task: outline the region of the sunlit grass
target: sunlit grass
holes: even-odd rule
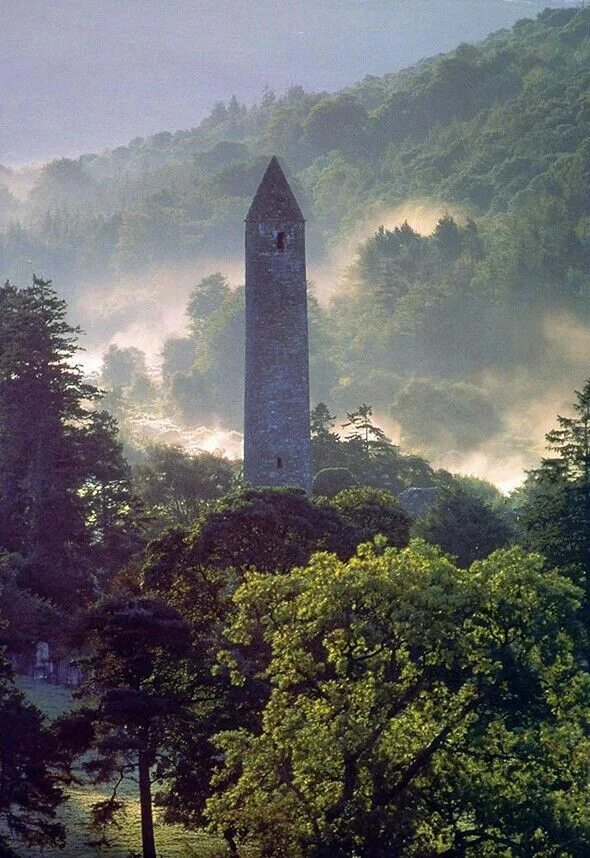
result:
[[[70,798],[60,809],[58,816],[65,825],[67,833],[67,843],[63,849],[45,847],[41,850],[20,851],[21,856],[41,856],[49,858],[128,858],[141,855],[140,822],[139,802],[136,783],[128,780],[122,793],[126,804],[125,813],[120,816],[120,828],[111,827],[107,833],[109,845],[89,845],[89,841],[100,840],[100,832],[90,826],[90,806],[107,797],[109,793],[108,789],[95,786],[73,786],[69,788]],[[156,810],[155,821],[155,835],[158,858],[216,858],[227,854],[219,840],[202,832],[188,832],[180,825],[165,825],[159,821]],[[75,702],[69,689],[25,677],[18,677],[18,685],[26,695],[49,719],[53,719],[74,706]]]

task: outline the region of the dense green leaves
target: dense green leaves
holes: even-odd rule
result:
[[[467,480],[458,479],[440,486],[437,490],[434,502],[429,510],[417,520],[413,529],[414,535],[419,536],[440,547],[455,558],[459,565],[466,568],[475,560],[482,559],[514,540],[516,534],[511,512],[499,494],[495,498],[487,496],[480,491],[476,480],[473,485]]]
[[[147,448],[145,458],[135,469],[135,482],[139,494],[152,514],[157,515],[164,523],[185,526],[192,524],[202,510],[202,505],[226,495],[233,487],[236,477],[231,465],[225,458],[207,453],[190,455],[178,447],[162,445],[152,445]]]
[[[81,768],[94,783],[106,783],[112,786],[112,795],[94,806],[94,823],[102,828],[110,824],[125,806],[117,792],[123,779],[137,774],[139,785],[143,858],[155,858],[152,806],[153,769],[156,782],[164,780],[173,763],[167,753],[174,743],[174,734],[185,723],[190,711],[188,656],[191,642],[189,626],[179,613],[160,599],[144,596],[120,596],[100,601],[85,617],[81,633],[92,654],[86,661],[86,679],[83,689],[87,707],[63,718],[59,727],[63,736],[70,736],[74,751],[94,753],[80,759]]]
[[[0,652],[0,854],[6,858],[17,858],[20,843],[35,849],[54,844],[64,845],[65,837],[64,825],[56,819],[56,811],[65,799],[60,781],[67,776],[67,754],[57,741],[53,731],[45,725],[38,709],[26,702],[22,694],[14,685],[14,678],[2,651]]]
[[[262,672],[271,688],[259,731],[227,731],[217,738],[226,763],[216,782],[218,793],[208,807],[218,829],[233,831],[249,855],[306,856],[503,856],[583,856],[590,843],[590,829],[586,816],[588,747],[586,716],[589,682],[574,664],[574,640],[580,593],[564,579],[543,569],[542,559],[514,550],[498,553],[464,573],[420,542],[403,551],[364,547],[346,564],[327,554],[315,555],[308,567],[277,578],[252,574],[237,592],[228,637],[237,650],[261,635],[270,650]]]
[[[543,460],[539,468],[531,472],[521,493],[519,514],[528,545],[543,553],[551,561],[584,585],[588,606],[590,590],[590,381],[586,381],[582,390],[576,393],[572,416],[557,416],[558,427],[546,435],[548,449],[553,453],[552,457]]]
[[[130,470],[124,459],[115,424],[109,414],[96,408],[99,392],[85,381],[80,367],[74,362],[78,351],[77,330],[66,322],[66,304],[58,298],[50,283],[36,278],[31,286],[21,290],[7,283],[0,289],[0,549],[20,555],[15,584],[69,611],[90,600],[97,578],[104,584],[111,574],[141,546],[141,535],[138,523],[138,505],[130,489]]]

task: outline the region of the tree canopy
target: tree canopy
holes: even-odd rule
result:
[[[499,551],[463,572],[435,550],[418,541],[403,551],[363,545],[349,562],[325,553],[316,554],[308,566],[282,577],[251,574],[235,594],[236,612],[229,624],[228,639],[237,651],[261,636],[269,650],[261,671],[271,690],[258,730],[225,730],[216,739],[225,764],[215,781],[217,791],[208,806],[217,829],[233,831],[248,854],[273,856],[438,856],[544,856],[585,854],[590,842],[590,830],[583,814],[586,793],[588,676],[575,664],[576,616],[582,594],[570,582],[545,568],[541,558],[515,549]]]

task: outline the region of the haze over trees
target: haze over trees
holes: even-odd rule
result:
[[[3,851],[19,856],[30,844],[55,849],[70,836],[60,811],[73,788],[93,790],[90,840],[107,846],[130,802],[138,801],[143,858],[155,858],[167,822],[211,830],[233,855],[374,856],[394,849],[403,856],[445,855],[546,858],[583,856],[590,845],[583,809],[587,803],[588,708],[587,635],[587,561],[583,546],[588,384],[577,396],[573,416],[562,417],[547,439],[554,454],[519,492],[516,516],[494,486],[432,469],[425,460],[404,454],[388,439],[365,402],[349,413],[340,438],[327,405],[316,406],[312,416],[317,462],[344,461],[354,483],[328,496],[306,497],[298,491],[240,488],[231,464],[215,456],[191,456],[177,448],[151,447],[134,470],[125,463],[114,424],[76,365],[77,332],[64,321],[65,306],[46,281],[36,280],[30,288],[3,287],[0,411],[3,509],[0,615],[3,641],[17,662],[43,636],[57,653],[77,658],[83,672],[82,705],[50,725],[18,692],[9,666],[2,661],[0,818],[10,834]],[[413,521],[394,494],[415,477],[423,479],[435,496],[428,511]],[[45,407],[23,437],[23,396]],[[139,782],[136,800],[120,786],[129,777]],[[47,505],[56,510],[59,531],[53,530]],[[547,554],[527,554],[517,541]],[[413,530],[428,541],[409,541]],[[47,447],[60,455],[39,455]]]
[[[563,376],[584,377],[581,351],[567,345],[564,332],[573,326],[583,332],[588,321],[588,136],[587,104],[588,8],[549,10],[483,41],[422,62],[405,72],[366,79],[338,94],[313,94],[296,87],[280,98],[269,94],[248,109],[234,100],[217,107],[195,130],[155,135],[110,152],[49,164],[37,174],[29,199],[21,200],[0,232],[0,268],[19,283],[29,280],[31,264],[53,275],[97,345],[121,328],[161,328],[152,311],[158,300],[188,305],[188,331],[163,343],[164,391],[137,366],[124,394],[147,409],[163,409],[192,426],[219,421],[228,429],[241,426],[243,300],[242,289],[229,290],[223,267],[242,260],[242,219],[270,153],[278,153],[307,215],[312,269],[367,222],[356,258],[351,247],[344,275],[329,267],[310,306],[312,392],[314,403],[322,401],[341,419],[365,400],[399,424],[403,443],[429,455],[480,450],[491,442],[502,445],[515,424],[515,412],[552,392],[563,398]],[[189,296],[187,271],[211,256],[214,262]],[[428,226],[403,224],[414,204],[430,215]],[[137,281],[157,269],[157,291],[147,300]],[[513,443],[532,464],[525,420]],[[106,304],[101,320],[86,311],[90,297],[101,304]],[[112,352],[106,364],[111,386],[118,383],[112,375]]]
[[[95,386],[80,367],[81,334],[68,320],[68,307],[48,280],[0,287],[0,854],[23,858],[36,849],[67,856],[74,832],[96,849],[159,855],[172,822],[197,835],[202,856],[325,858],[582,858],[590,852],[589,789],[590,386],[584,333],[589,311],[588,76],[590,9],[561,9],[392,76],[368,79],[344,92],[315,96],[297,88],[248,108],[232,97],[193,131],[162,134],[101,155],[59,160],[43,167],[26,204],[1,193],[0,267],[8,274],[41,257],[75,304],[95,295],[96,277],[122,278],[133,304],[145,264],[168,265],[215,248],[231,253],[244,208],[271,150],[284,156],[309,211],[318,256],[351,230],[372,205],[394,206],[415,195],[446,203],[426,236],[406,223],[377,229],[362,243],[331,302],[310,299],[314,404],[311,421],[315,481],[313,494],[243,485],[239,462],[169,443],[140,444],[132,430],[137,414],[171,415],[190,426],[206,420],[241,425],[243,295],[215,265],[186,295],[187,329],[164,342],[161,380],[139,347],[111,343]],[[548,453],[510,498],[483,480],[451,474],[411,450],[476,449],[527,416],[525,394],[535,365],[548,398],[558,374],[578,390],[547,436]],[[41,698],[64,665],[83,682],[75,706],[51,721],[24,697],[9,661],[36,676],[28,682]],[[124,839],[117,825],[137,811],[137,835]],[[82,793],[90,806],[86,817],[69,813]],[[569,338],[558,342],[559,318],[567,320]]]

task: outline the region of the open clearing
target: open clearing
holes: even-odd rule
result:
[[[135,782],[128,781],[123,792],[127,806],[119,829],[111,828],[108,834],[109,845],[90,845],[89,841],[97,840],[101,835],[89,825],[89,807],[109,794],[103,786],[73,787],[69,789],[70,797],[60,810],[57,817],[66,824],[67,842],[63,849],[45,847],[39,850],[21,848],[18,853],[25,858],[40,856],[47,858],[129,858],[141,855],[139,801]],[[216,858],[227,855],[222,844],[215,838],[201,832],[192,833],[177,825],[165,825],[158,821],[156,812],[155,838],[159,858]],[[52,719],[76,705],[69,690],[63,687],[19,675],[16,681],[29,700],[39,707],[48,719]]]

